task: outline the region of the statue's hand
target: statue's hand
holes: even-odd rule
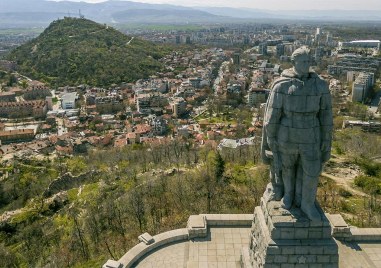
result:
[[[331,146],[330,142],[326,141],[322,141],[321,144],[321,152],[327,152],[331,150]]]
[[[322,162],[326,162],[330,159],[331,153],[331,147],[330,142],[324,142],[324,140],[321,144],[322,161]]]
[[[321,160],[323,164],[324,163],[328,161],[329,160],[331,156],[331,152],[329,151],[325,151],[327,152],[322,152],[322,156]]]
[[[272,152],[277,151],[277,147],[278,145],[275,139],[271,138],[267,138],[267,142],[269,147]]]

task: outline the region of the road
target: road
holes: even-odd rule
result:
[[[56,119],[57,123],[57,132],[58,136],[62,135],[67,133],[67,129],[64,125],[64,120],[62,118],[58,118]]]
[[[127,42],[127,46],[128,45],[133,41],[134,37],[132,37],[130,41]]]

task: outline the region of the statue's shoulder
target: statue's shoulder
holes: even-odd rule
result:
[[[292,68],[291,68],[283,71],[280,77],[275,80],[274,81],[271,86],[271,89],[276,92],[283,92],[283,93],[287,92],[289,88],[295,81],[295,74]]]
[[[325,94],[329,93],[329,89],[328,84],[323,78],[316,73],[315,72],[311,72],[310,75],[311,78],[316,80],[315,81],[316,85],[320,92],[320,93]]]
[[[275,80],[274,81],[271,86],[271,89],[277,91],[281,91],[282,88],[285,88],[291,85],[292,83],[292,78],[286,77],[280,77]]]

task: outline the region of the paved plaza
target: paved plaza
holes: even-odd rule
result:
[[[213,227],[209,229],[207,238],[198,238],[161,247],[146,256],[138,263],[133,267],[140,268],[240,268],[240,251],[243,246],[247,246],[249,242],[249,238],[250,228],[223,228]],[[340,268],[381,268],[381,243],[376,241],[368,243],[344,242],[337,241],[339,248],[339,252]]]
[[[249,244],[249,238],[250,228],[221,228],[215,227],[209,229],[208,236],[205,238],[197,238],[189,241],[172,244],[161,248],[148,255],[134,267],[141,268],[165,268],[174,267],[178,268],[182,267],[187,268],[237,268],[241,266],[239,265],[241,248]]]
[[[340,268],[381,268],[381,243],[378,242],[366,243],[344,242],[336,241],[339,246],[339,254]]]

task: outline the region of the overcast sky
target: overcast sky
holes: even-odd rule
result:
[[[255,8],[260,9],[283,10],[287,9],[290,10],[306,10],[317,9],[321,10],[330,9],[359,10],[357,9],[366,10],[381,10],[381,0],[292,0],[288,1],[284,0],[206,0],[140,0],[134,2],[140,2],[160,4],[170,4],[186,6],[209,6],[240,7]],[[72,1],[99,2],[103,2],[106,0],[70,0]]]

